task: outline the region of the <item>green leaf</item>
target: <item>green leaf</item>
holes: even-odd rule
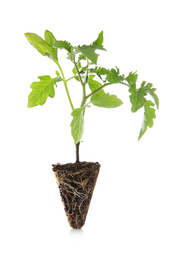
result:
[[[82,54],[80,54],[78,58],[78,62],[82,60],[86,60],[86,57]]]
[[[73,69],[72,68],[72,72],[75,76],[77,73],[77,71],[75,65]],[[81,69],[82,67],[80,62],[78,62],[77,65],[78,69]]]
[[[55,41],[53,45],[53,47],[61,49],[65,49],[66,50],[70,53],[72,53],[73,47],[69,42],[65,41]]]
[[[139,76],[135,73],[137,72],[130,72],[129,75],[124,79],[131,85],[135,85],[138,77]]]
[[[72,69],[72,72],[75,76],[77,73],[77,71],[75,67]]]
[[[98,46],[103,47],[103,31],[101,31],[98,36],[98,38],[94,41],[92,45],[94,45]]]
[[[55,59],[53,50],[51,46],[44,40],[39,36],[37,34],[31,33],[25,33],[25,35],[28,41],[44,56],[47,56],[52,59],[54,60]]]
[[[119,69],[116,66],[116,69],[106,69],[102,67],[97,68],[96,66],[96,72],[99,77],[102,75],[106,75],[106,80],[110,83],[118,83],[124,80],[124,76],[122,75],[121,77]]]
[[[118,83],[124,80],[123,76],[119,75],[119,72],[120,74],[118,67],[117,70],[113,69],[111,69],[107,75],[107,78],[105,78],[109,81],[107,82],[114,83]]]
[[[146,88],[146,92],[152,97],[156,105],[157,109],[159,109],[159,99],[156,93],[154,93],[156,90],[156,88],[152,88],[153,86],[153,84],[152,83],[148,83],[145,87]]]
[[[145,104],[146,100],[145,96],[148,94],[153,98],[156,105],[157,109],[159,109],[159,100],[158,96],[154,93],[156,89],[155,88],[151,88],[153,87],[152,83],[147,83],[147,85],[145,81],[143,81],[140,88],[138,89],[136,89],[136,82],[137,78],[135,75],[137,74],[130,74],[127,80],[128,80],[130,86],[129,87],[129,92],[131,93],[130,98],[130,99],[132,106],[131,110],[132,112],[136,112],[139,109]]]
[[[95,106],[107,108],[115,108],[123,104],[123,103],[119,98],[118,99],[116,95],[110,95],[109,93],[105,93],[107,94],[99,95],[99,96],[95,94],[94,93],[91,97],[91,100],[90,100]]]
[[[95,64],[97,64],[97,60],[99,55],[95,53],[95,48],[94,48],[91,46],[84,45],[82,46],[78,46],[78,48],[81,53]]]
[[[93,45],[85,45],[81,46],[78,46],[78,50],[86,57],[95,64],[97,64],[97,61],[99,54],[98,54],[94,52],[98,49],[102,50],[106,50],[104,48],[99,46]]]
[[[46,30],[44,34],[45,40],[51,47],[53,44],[56,40],[56,39],[52,33],[53,32],[51,32],[47,30]]]
[[[71,122],[71,133],[74,139],[76,145],[81,139],[83,134],[84,128],[84,120],[83,109],[85,108],[81,107],[83,108],[78,108],[74,110],[73,111],[71,115],[73,116],[73,118]]]
[[[144,118],[141,129],[139,135],[138,139],[139,141],[142,136],[143,136],[147,129],[147,127],[150,127],[150,129],[153,125],[153,119],[157,118],[156,117],[155,111],[154,107],[153,109],[154,103],[150,101],[146,101],[145,105],[144,106],[145,111],[144,114]]]
[[[37,77],[41,80],[50,80],[52,78],[48,75],[43,75],[45,76],[39,76]]]
[[[91,75],[88,80],[89,87],[92,92],[99,88],[99,87],[103,85],[99,82],[93,79]],[[103,89],[100,90],[93,95],[95,95],[99,96],[104,94],[105,93]]]
[[[140,89],[135,89],[131,87],[129,89],[130,94],[131,93],[130,97],[130,101],[132,105],[131,111],[134,112],[135,112],[139,109],[145,104],[146,100],[145,95],[146,97],[146,89],[143,87],[138,88]]]
[[[44,34],[45,41],[52,47],[52,52],[55,59],[57,60],[57,49],[53,48],[53,44],[56,40],[56,39],[52,33],[53,32],[51,32],[47,30],[46,30]]]
[[[28,108],[33,107],[39,105],[43,105],[46,101],[48,97],[54,98],[55,94],[54,86],[57,81],[57,79],[52,79],[50,76],[46,75],[44,76],[39,76],[40,81],[38,82],[33,82],[30,87],[31,87],[32,90],[28,97]]]
[[[95,67],[98,68],[96,70],[97,73],[101,75],[106,75],[110,73],[110,71],[109,70],[102,67],[98,67],[100,68]]]
[[[76,49],[80,52],[87,58],[95,64],[97,64],[97,61],[99,54],[95,53],[96,50],[106,50],[103,47],[103,32],[102,30],[99,34],[97,39],[90,45],[85,45],[76,47]]]
[[[99,90],[99,91],[92,95],[90,101],[91,101],[93,105],[100,107],[110,108],[114,108],[119,106],[124,103],[118,98],[114,95],[110,95],[108,92],[107,95],[103,89]],[[103,85],[99,82],[95,80],[90,76],[88,81],[89,87],[90,88],[92,92],[99,88],[99,87]]]
[[[60,74],[56,69],[56,74],[59,78]]]

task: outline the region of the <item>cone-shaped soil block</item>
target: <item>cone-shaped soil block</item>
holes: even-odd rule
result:
[[[65,210],[69,223],[72,228],[80,229],[85,223],[86,218],[88,211],[94,188],[96,183],[100,168],[100,165],[97,161],[96,163],[90,162],[79,162],[77,163],[70,163],[62,165],[60,164],[53,165],[53,168],[60,192],[61,197],[64,205]]]

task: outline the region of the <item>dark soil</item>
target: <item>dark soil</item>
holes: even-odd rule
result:
[[[93,192],[97,179],[100,167],[100,163],[86,162],[78,162],[74,163],[70,163],[62,165],[60,164],[53,165],[53,169],[58,185],[68,220],[69,223],[72,228],[80,229],[84,225],[88,211]]]

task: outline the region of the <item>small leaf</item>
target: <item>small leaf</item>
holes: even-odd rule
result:
[[[81,53],[95,64],[97,64],[97,60],[99,55],[95,53],[95,48],[94,50],[92,46],[88,46],[84,45],[82,46],[78,46],[78,48]]]
[[[39,76],[40,81],[38,82],[33,82],[30,87],[32,88],[32,90],[28,97],[28,108],[33,107],[39,105],[43,105],[46,101],[48,97],[54,98],[55,94],[54,86],[57,81],[56,79],[52,79],[50,76],[46,75],[44,76]]]
[[[114,83],[118,83],[124,80],[124,78],[120,75],[119,74],[119,70],[117,67],[117,70],[113,69],[111,69],[107,75],[107,78],[105,78],[109,81],[107,82]]]
[[[124,79],[131,85],[132,83],[132,85],[136,84],[136,83],[138,76],[136,73],[137,72],[130,72],[129,75]]]
[[[78,62],[82,60],[86,60],[86,57],[82,54],[80,54],[78,58]]]
[[[83,134],[84,128],[84,120],[83,109],[85,108],[78,108],[74,110],[73,111],[71,115],[73,116],[73,118],[71,122],[71,133],[74,139],[76,145],[81,139]]]
[[[45,40],[51,47],[53,44],[56,40],[56,39],[52,33],[50,31],[46,30],[44,34]]]
[[[48,80],[52,78],[48,75],[43,75],[45,76],[39,76],[37,77],[41,80]]]
[[[98,67],[100,68],[96,68],[96,72],[99,77],[102,75],[106,75],[106,80],[110,83],[118,83],[124,80],[123,74],[122,76],[121,76],[118,68],[116,66],[116,69],[106,69],[102,67]]]
[[[39,36],[33,33],[25,33],[25,35],[28,41],[44,56],[47,56],[52,59],[54,60],[55,59],[53,51],[50,45],[44,40]]]
[[[75,67],[72,69],[73,74],[76,75],[77,73],[77,71]],[[82,67],[80,62],[78,62],[77,65],[78,69],[82,69],[80,68]]]
[[[116,95],[110,95],[109,93],[103,94],[104,95],[99,95],[99,96],[95,94],[94,93],[91,97],[91,101],[93,105],[94,104],[95,106],[107,108],[115,108],[123,104],[123,103],[119,98],[118,99]]]
[[[95,64],[97,64],[97,61],[99,54],[98,54],[94,52],[98,49],[102,50],[106,50],[104,48],[99,46],[93,45],[84,45],[82,46],[78,46],[78,49],[81,53]]]
[[[75,67],[72,69],[72,72],[75,76],[77,73],[77,71]]]
[[[109,70],[102,67],[98,67],[100,68],[97,68],[96,72],[101,75],[106,75],[110,73],[110,71]]]
[[[138,139],[139,141],[142,136],[143,136],[147,129],[147,127],[150,127],[150,129],[153,125],[153,119],[157,118],[156,117],[155,111],[154,107],[153,109],[154,103],[150,101],[146,101],[145,105],[144,106],[145,111],[144,114],[144,118],[141,129],[139,135]]]
[[[52,48],[52,52],[55,59],[57,60],[57,49],[53,48],[53,44],[56,40],[56,39],[52,33],[50,31],[46,30],[44,34],[45,40]]]
[[[103,31],[101,31],[98,36],[98,38],[94,41],[92,45],[94,45],[98,46],[103,47]]]
[[[78,81],[80,82],[80,80],[78,76],[73,77]]]
[[[59,78],[60,74],[56,69],[56,74]]]
[[[66,50],[70,53],[72,53],[73,47],[69,42],[65,41],[55,41],[53,45],[53,47],[61,49],[65,49]]]

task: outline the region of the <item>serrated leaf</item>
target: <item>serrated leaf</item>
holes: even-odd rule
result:
[[[134,112],[135,112],[139,109],[145,104],[146,100],[145,95],[146,97],[146,89],[143,87],[138,88],[140,89],[135,89],[131,87],[130,86],[129,91],[132,94],[128,97],[130,97],[130,101],[132,105],[131,111]]]
[[[97,61],[99,54],[95,53],[95,52],[97,49],[102,50],[106,50],[103,47],[94,45],[84,45],[82,46],[78,46],[78,50],[86,57],[95,64],[97,64]]]
[[[101,75],[105,75],[109,74],[110,71],[109,70],[102,67],[98,67],[100,68],[95,67],[98,68],[96,70],[97,73]]]
[[[99,77],[102,75],[106,75],[106,80],[110,83],[118,83],[124,80],[123,74],[122,76],[121,76],[118,68],[116,66],[116,69],[108,69],[101,67],[97,68],[96,67],[96,72]]]
[[[86,60],[86,57],[82,54],[80,54],[78,58],[78,62],[82,60]]]
[[[92,46],[88,46],[84,45],[82,46],[78,46],[78,48],[81,53],[95,64],[97,64],[97,60],[99,55],[95,53],[95,48],[94,50]]]
[[[55,96],[55,92],[54,87],[55,83],[57,82],[56,79],[52,79],[50,76],[46,75],[44,76],[39,76],[40,81],[38,82],[33,82],[30,87],[32,88],[32,90],[28,97],[28,108],[33,107],[39,105],[43,105],[46,101],[48,97],[54,98],[53,97]]]
[[[91,97],[90,101],[91,101],[93,105],[100,107],[109,108],[115,108],[123,104],[123,103],[119,98],[118,99],[116,95],[110,95],[109,93],[103,94],[102,96],[102,94],[98,96],[99,95],[93,94]]]
[[[159,99],[156,93],[154,93],[156,90],[156,88],[152,88],[153,86],[153,84],[152,83],[148,83],[145,87],[147,92],[153,99],[156,105],[157,109],[159,109]]]
[[[94,45],[98,46],[103,47],[103,31],[101,31],[98,36],[98,38],[94,41],[92,45]]]
[[[118,67],[116,71],[116,69],[111,69],[107,75],[107,78],[105,78],[109,81],[107,82],[114,83],[118,83],[124,80],[124,78],[119,74],[119,70]]]
[[[69,42],[65,41],[55,41],[53,45],[53,47],[61,49],[65,49],[66,50],[70,53],[72,53],[73,47]]]
[[[131,85],[135,85],[137,80],[138,76],[136,72],[130,72],[129,75],[124,79]]]
[[[138,139],[139,141],[142,136],[143,136],[147,129],[147,127],[150,127],[150,129],[153,125],[153,119],[157,118],[156,117],[155,111],[154,107],[153,109],[154,103],[150,101],[146,101],[144,107],[145,111],[144,113],[144,117],[141,129],[139,135]]]
[[[73,109],[71,116],[72,114],[73,118],[71,122],[71,133],[74,139],[76,145],[81,139],[83,134],[84,128],[84,120],[83,109],[85,108],[78,108],[74,110]]]
[[[53,50],[51,46],[44,40],[39,36],[37,34],[31,33],[25,33],[25,35],[27,39],[31,44],[32,45],[44,56],[48,56],[50,58],[54,60],[55,58]]]

